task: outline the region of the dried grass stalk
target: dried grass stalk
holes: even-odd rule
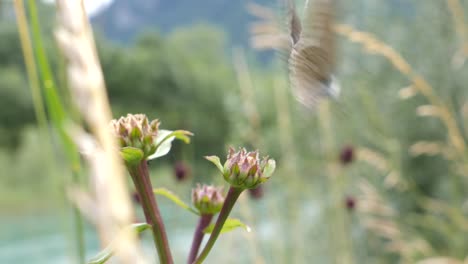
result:
[[[438,108],[438,116],[447,128],[448,134],[448,140],[455,149],[460,157],[464,156],[466,148],[466,144],[463,138],[462,134],[452,113],[447,105],[438,97],[429,83],[414,71],[405,59],[389,45],[379,40],[371,34],[358,31],[347,25],[340,24],[335,26],[335,31],[339,34],[347,38],[351,41],[361,44],[368,53],[380,55],[387,59],[394,67],[412,81],[413,87],[427,99],[431,105]]]
[[[441,154],[447,157],[450,157],[450,150],[446,147],[445,143],[441,142],[440,142],[419,141],[411,145],[409,150],[410,154],[414,156],[425,155],[433,156]]]
[[[401,99],[408,99],[412,97],[417,94],[417,90],[411,85],[406,87],[405,87],[399,90],[398,94]]]
[[[465,16],[463,11],[463,7],[459,0],[447,0],[447,4],[449,9],[452,14],[453,19],[455,27],[455,30],[461,43],[461,47],[454,55],[452,59],[452,63],[455,68],[459,68],[462,67],[468,56],[468,43],[467,30],[465,20]]]
[[[397,211],[393,209],[389,203],[381,196],[379,191],[370,183],[366,180],[362,180],[358,185],[358,187],[361,192],[357,205],[357,211],[361,214],[363,226],[376,235],[387,240],[384,248],[386,251],[396,253],[404,259],[403,263],[413,263],[415,256],[427,256],[431,255],[433,250],[428,242],[421,238],[412,236],[409,232],[402,230],[398,222],[399,216]]]
[[[370,219],[365,219],[363,225],[368,229],[374,232],[382,237],[387,239],[391,241],[399,241],[402,234],[397,224],[393,221],[386,219],[376,219],[368,218]]]
[[[247,8],[248,12],[253,16],[259,19],[259,21],[252,23],[249,28],[250,34],[251,35],[250,42],[251,46],[256,49],[261,50],[276,50],[288,53],[291,47],[290,39],[287,33],[282,30],[282,28],[278,22],[274,12],[271,8],[256,4],[252,3],[248,3]]]
[[[242,99],[244,112],[247,119],[249,123],[250,128],[249,135],[249,142],[257,147],[261,145],[259,141],[260,139],[259,135],[261,127],[260,121],[260,117],[256,106],[255,97],[255,93],[253,84],[248,65],[246,61],[245,54],[243,50],[239,48],[235,48],[233,51],[233,61],[240,90],[240,94]]]
[[[259,116],[255,101],[255,92],[253,83],[244,52],[241,48],[235,48],[233,51],[233,61],[240,90],[240,95],[242,99],[245,116],[249,123],[249,132],[247,140],[254,148],[258,148],[261,144],[260,133],[261,133],[260,116]],[[264,258],[259,253],[260,249],[255,231],[251,230],[250,232],[245,233],[245,237],[249,246],[250,251],[251,263],[264,264],[265,262]],[[246,219],[253,219],[252,210],[247,200],[246,194],[240,196],[239,200],[241,213]]]
[[[371,165],[378,169],[379,171],[384,172],[388,172],[390,168],[388,163],[385,157],[379,153],[376,152],[370,149],[362,147],[361,147],[356,150],[356,155],[358,160],[366,162]]]
[[[441,114],[441,110],[437,107],[432,105],[420,105],[422,106],[418,106],[416,110],[417,115],[421,116],[430,117],[439,117],[443,114]]]
[[[114,241],[114,246],[116,250],[116,257],[123,263],[144,263],[135,235],[126,227],[130,225],[132,220],[132,213],[130,199],[126,188],[124,170],[117,152],[117,143],[108,131],[108,124],[112,117],[107,96],[102,72],[96,51],[90,25],[84,10],[83,2],[79,0],[57,0],[58,25],[55,31],[57,41],[67,61],[67,75],[70,88],[76,103],[91,131],[93,137],[97,143],[93,151],[87,155],[91,171],[91,180],[94,190],[92,196],[95,202],[97,226],[102,244],[107,246],[119,233],[119,239]],[[78,143],[87,141],[82,139],[84,134],[75,129]]]
[[[247,7],[247,11],[254,16],[265,20],[274,21],[276,18],[275,14],[271,8],[251,2],[249,2],[246,7]]]

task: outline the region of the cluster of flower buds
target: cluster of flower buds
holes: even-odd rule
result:
[[[233,148],[230,148],[225,164],[221,165],[219,158],[215,156],[205,157],[215,164],[221,172],[225,180],[233,187],[244,189],[253,189],[269,179],[275,170],[276,164],[274,160],[266,157],[260,160],[258,151],[248,152],[243,148],[236,152]]]
[[[212,215],[218,213],[221,209],[223,205],[225,198],[222,192],[222,187],[218,188],[211,186],[206,185],[200,186],[198,183],[196,187],[192,191],[192,202],[196,209],[197,208],[202,215]]]
[[[248,152],[243,148],[236,152],[230,147],[228,156],[223,168],[224,168],[223,175],[225,180],[235,187],[240,187],[248,189],[251,189],[268,180],[273,172],[275,165],[275,161],[266,157],[260,160],[258,151]]]
[[[157,119],[149,122],[147,117],[143,114],[129,114],[125,117],[122,117],[117,120],[112,120],[110,124],[112,133],[115,135],[118,140],[120,147],[131,147],[139,149],[143,151],[144,157],[148,157],[156,151],[156,136],[158,135],[159,125],[160,123]]]

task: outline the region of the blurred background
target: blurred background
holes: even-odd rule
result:
[[[85,0],[92,22],[113,113],[116,118],[127,113],[145,113],[152,119],[159,118],[163,129],[187,129],[195,134],[190,145],[176,143],[169,155],[150,164],[154,185],[168,188],[189,202],[191,189],[196,182],[224,184],[212,165],[202,158],[206,155],[225,156],[228,146],[244,146],[269,155],[277,160],[278,168],[272,179],[260,189],[244,194],[232,213],[254,229],[249,234],[240,229],[221,236],[206,263],[429,263],[423,261],[453,261],[432,263],[463,263],[468,251],[468,171],[466,146],[468,111],[468,65],[464,62],[468,54],[468,33],[464,19],[468,5],[467,1],[369,0],[340,1],[336,23],[370,33],[363,35],[344,27],[337,31],[338,51],[337,73],[342,89],[339,98],[329,103],[326,112],[307,111],[293,99],[289,85],[285,55],[273,50],[272,34],[278,34],[287,27],[284,8],[275,0],[208,0],[204,1],[178,0]],[[72,263],[71,209],[65,197],[63,185],[71,175],[60,146],[45,139],[37,127],[11,0],[0,0],[0,263]],[[166,224],[176,263],[183,263],[188,253],[196,218],[161,197],[159,201]],[[64,73],[63,63],[52,35],[55,22],[55,7],[51,1],[37,2],[45,45],[58,84]],[[94,228],[86,223],[86,254],[89,258],[98,252],[99,247]],[[151,256],[151,237],[147,234],[143,238]],[[297,1],[299,13],[303,11],[303,1]],[[406,72],[401,57],[411,69]]]

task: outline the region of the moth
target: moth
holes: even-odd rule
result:
[[[307,0],[305,4],[304,16],[302,22],[297,13],[294,0],[287,0],[289,23],[289,32],[291,43],[288,62],[289,76],[293,94],[299,102],[308,108],[314,109],[318,101],[326,97],[331,97],[338,98],[340,91],[340,87],[336,79],[333,75],[335,68],[335,36],[333,30],[336,4],[334,0]]]

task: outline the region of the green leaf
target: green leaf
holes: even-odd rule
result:
[[[101,264],[106,262],[113,254],[113,250],[111,246],[109,246],[107,247],[97,254],[97,255],[87,262],[89,264]]]
[[[215,156],[205,156],[205,160],[206,159],[216,165],[216,166],[221,173],[225,172],[224,171],[223,167],[220,161],[219,157]]]
[[[230,218],[228,218],[225,222],[220,232],[220,234],[228,232],[240,227],[244,228],[247,232],[251,232],[251,228],[247,225],[243,223],[238,219]],[[215,223],[211,224],[202,231],[206,234],[211,234],[212,230],[213,231],[215,224],[213,224]]]
[[[112,243],[100,252],[94,257],[87,262],[89,264],[101,264],[106,262],[114,253],[114,248],[113,246],[114,242],[112,242]],[[150,224],[144,223],[135,223],[137,224],[132,224],[129,228],[133,230],[138,234],[142,232],[147,229],[151,228]],[[118,238],[117,238],[115,239],[120,239]]]
[[[156,194],[161,195],[169,199],[174,202],[174,203],[180,207],[197,215],[201,215],[200,214],[197,210],[192,208],[187,204],[184,202],[176,195],[170,191],[164,188],[157,188],[152,191]]]
[[[194,136],[192,135],[194,134],[189,131],[183,130],[177,130],[172,133],[175,137],[177,139],[182,141],[187,144],[191,143],[190,142],[190,136]]]
[[[178,139],[183,141],[186,143],[190,143],[190,138],[188,137],[193,135],[191,132],[183,130],[169,131],[171,130],[159,130],[157,136],[155,140],[156,144],[156,149],[155,153],[154,153],[148,157],[148,161],[149,160],[161,157],[167,154],[170,150],[172,146],[171,144],[174,139]]]
[[[144,231],[152,227],[150,226],[152,225],[150,225],[146,223],[135,223],[130,225],[130,228],[134,230],[139,234]]]
[[[144,157],[144,154],[142,150],[137,148],[131,147],[123,147],[120,152],[123,159],[124,159],[125,163],[131,165],[135,165],[139,164]]]

